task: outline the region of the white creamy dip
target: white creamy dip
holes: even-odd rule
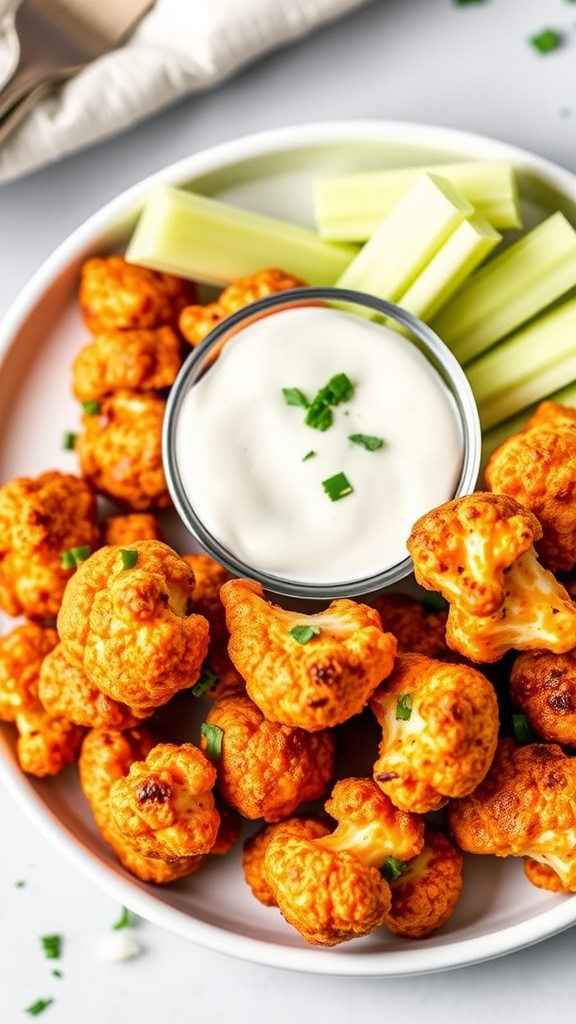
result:
[[[219,358],[183,398],[175,433],[175,455],[182,484],[200,520],[217,540],[250,566],[287,579],[319,584],[342,583],[370,576],[407,557],[406,541],[416,518],[453,496],[462,464],[462,437],[455,405],[439,375],[412,344],[393,330],[339,309],[322,306],[303,306],[275,312],[247,325],[226,344]],[[346,374],[355,389],[351,398],[332,408],[333,424],[323,432],[305,424],[306,408],[287,404],[282,389],[297,388],[310,400],[336,374]],[[322,482],[342,472],[354,490],[338,500],[331,501]],[[383,445],[373,452],[347,438],[359,434],[383,439]]]

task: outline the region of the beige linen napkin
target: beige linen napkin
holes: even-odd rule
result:
[[[125,44],[95,61],[74,78],[44,97],[9,138],[0,147],[0,181],[7,181],[122,130],[183,96],[207,87],[225,78],[260,55],[308,33],[318,26],[363,5],[368,0],[156,0],[155,4]],[[4,9],[14,5],[14,0],[0,0],[0,19]],[[0,68],[2,63],[2,40],[0,34]]]

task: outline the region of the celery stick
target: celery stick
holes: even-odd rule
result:
[[[473,206],[476,213],[496,228],[518,228],[522,226],[516,177],[512,164],[502,161],[471,161],[465,161],[405,168],[396,168],[318,178],[313,185],[316,223],[322,238],[345,241],[364,241],[372,235],[380,223],[422,173],[426,172],[438,175],[449,181]]]
[[[576,380],[576,299],[571,299],[539,318],[520,331],[495,347],[465,369],[477,402],[482,428],[489,429]]]
[[[222,286],[241,276],[269,267],[277,267],[295,275],[311,285],[332,285],[355,255],[356,249],[349,246],[339,246],[323,241],[312,231],[283,221],[232,206],[211,198],[169,186],[162,186],[152,193],[144,208],[128,246],[125,258],[131,262],[205,283]]]
[[[407,290],[438,250],[461,222],[473,212],[470,204],[446,182],[431,175],[423,174],[416,181],[340,276],[337,283],[341,287],[361,290],[394,303]]]
[[[434,329],[452,350],[457,359],[465,365],[543,310],[576,284],[576,231],[561,213],[557,212],[474,273],[464,284],[432,323]]]
[[[424,320],[429,320],[444,306],[454,293],[487,256],[501,239],[501,235],[485,221],[478,217],[472,217],[462,222],[430,261],[413,283],[398,300],[403,309]]]

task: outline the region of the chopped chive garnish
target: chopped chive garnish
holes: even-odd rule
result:
[[[197,697],[201,696],[215,686],[219,679],[219,677],[208,667],[206,666],[202,668],[201,674],[197,682],[191,689],[193,696]]]
[[[222,742],[224,730],[217,726],[207,722],[202,722],[200,729],[201,736],[205,738],[206,742],[206,752],[210,758],[220,758],[222,749]]]
[[[18,888],[23,888],[26,884],[27,883],[23,880],[19,880],[15,882],[15,886]]]
[[[63,977],[62,971],[58,969],[54,969],[51,972],[52,977],[61,978]]]
[[[320,627],[311,625],[298,625],[291,628],[288,632],[296,642],[303,645],[309,642],[314,637],[319,635],[321,631]]]
[[[91,416],[96,415],[100,412],[101,408],[101,403],[96,400],[88,400],[82,402],[82,407],[85,414]]]
[[[59,959],[61,952],[61,936],[57,934],[48,935],[42,936],[40,940],[46,958],[53,959]]]
[[[305,419],[306,425],[318,430],[323,431],[327,430],[331,425],[333,420],[332,412],[329,406],[323,398],[316,396],[308,409]]]
[[[337,501],[353,492],[353,488],[344,473],[341,472],[321,482],[322,486],[331,501]]]
[[[120,930],[130,926],[131,922],[130,918],[130,914],[127,908],[124,905],[121,909],[120,915],[116,922],[112,926],[113,930]]]
[[[404,861],[398,859],[392,856],[388,856],[384,862],[380,870],[384,878],[389,882],[394,882],[406,871],[407,865]]]
[[[61,567],[67,569],[76,568],[84,561],[88,558],[91,553],[91,549],[89,545],[85,545],[73,548],[61,553]]]
[[[338,405],[340,402],[349,401],[353,395],[354,391],[354,386],[346,374],[342,372],[334,375],[320,391],[317,397],[322,397],[322,399],[330,405]]]
[[[24,1012],[26,1012],[33,1016],[38,1015],[46,1009],[46,1008],[55,1001],[51,998],[45,999],[40,998],[33,1003],[26,1007]]]
[[[62,442],[62,446],[64,450],[74,450],[76,442],[77,435],[72,432],[66,432],[63,436]]]
[[[348,439],[353,443],[363,447],[369,451],[375,451],[384,446],[384,440],[380,437],[359,433],[359,434],[348,435]]]
[[[545,29],[535,35],[530,37],[529,41],[532,45],[539,53],[544,54],[551,52],[561,46],[563,41],[562,35],[553,29]]]
[[[434,592],[430,592],[420,597],[419,600],[425,609],[438,612],[447,610],[449,606],[448,602],[439,594]]]
[[[412,697],[408,692],[400,696],[397,701],[395,714],[396,720],[407,721],[410,719],[412,711]]]
[[[517,741],[521,745],[529,743],[534,740],[534,735],[531,730],[526,717],[523,713],[515,713],[512,717],[514,733]]]
[[[302,461],[304,462],[316,456],[316,451],[312,450],[311,450],[303,457]]]
[[[307,408],[309,404],[305,396],[301,390],[297,388],[283,388],[282,391],[286,404],[294,406],[301,406]]]
[[[138,551],[131,549],[125,549],[121,548],[120,550],[121,560],[122,558],[123,569],[128,569],[132,568],[136,565],[138,558]]]

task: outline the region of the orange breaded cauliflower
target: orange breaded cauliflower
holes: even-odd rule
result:
[[[322,613],[310,615],[287,611],[265,600],[261,586],[253,581],[239,579],[228,582],[220,589],[230,636],[228,649],[232,662],[245,680],[248,693],[267,719],[313,731],[335,726],[360,712],[380,681],[392,670],[397,641],[391,634],[383,632],[378,612],[368,606],[347,600],[336,600]],[[296,627],[306,627],[318,632],[306,642],[299,642],[290,631]]]
[[[263,905],[277,907],[276,898],[266,879],[264,871],[264,860],[266,851],[270,842],[274,838],[278,825],[267,825],[262,827],[245,841],[243,848],[242,865],[245,879],[253,894]],[[330,830],[327,824],[315,816],[292,818],[281,825],[283,835],[289,835],[296,838],[310,840],[319,838],[329,834]]]
[[[201,305],[189,305],[182,310],[179,319],[180,331],[189,344],[194,346],[204,339],[217,324],[231,314],[257,300],[282,291],[303,286],[305,282],[291,274],[275,268],[267,268],[237,279],[221,292],[216,301]]]
[[[452,915],[460,897],[463,885],[463,858],[459,850],[444,832],[435,826],[427,825],[425,829],[425,837],[423,850],[407,864],[398,878],[390,882],[391,894],[391,908],[384,923],[393,933],[407,938],[418,939],[426,937],[443,926]]]
[[[335,832],[313,839],[293,834],[290,822],[277,825],[264,854],[264,876],[285,919],[311,944],[330,946],[370,933],[385,922],[391,903],[390,889],[380,870],[387,858],[410,859],[422,850],[424,825],[417,817],[398,810],[370,779],[352,778],[338,781],[325,809],[338,822]]]
[[[218,698],[206,716],[206,721],[223,730],[221,753],[217,764],[218,788],[228,802],[247,819],[263,818],[266,822],[276,822],[291,815],[300,804],[314,800],[323,795],[334,774],[335,744],[333,735],[327,730],[311,733],[298,728],[267,721],[245,692],[236,692]],[[203,749],[207,742],[203,739]]]
[[[11,616],[23,615],[35,621],[54,618],[57,614],[66,584],[74,570],[62,566],[62,553],[77,548],[95,549],[99,541],[94,492],[87,482],[75,476],[50,470],[34,478],[18,478],[0,488],[0,607]]]
[[[130,767],[127,775],[112,784],[109,795],[109,807],[112,821],[121,833],[129,839],[134,849],[143,856],[167,861],[208,854],[215,844],[220,822],[214,799],[213,790],[216,779],[216,770],[206,756],[192,744],[158,743],[148,754],[144,761],[136,761]]]
[[[110,545],[125,546],[139,540],[163,540],[160,524],[156,518],[151,513],[131,513],[124,515],[113,515],[104,520],[101,527],[103,545]]]
[[[180,311],[189,303],[195,301],[196,290],[192,283],[166,273],[162,273],[129,263],[118,254],[105,257],[92,257],[82,265],[79,293],[80,306],[85,323],[92,332],[114,329],[154,328],[166,324],[176,325]]]
[[[418,600],[405,594],[386,592],[375,599],[373,603],[381,618],[383,629],[393,634],[397,640],[399,653],[414,652],[437,658],[449,657],[451,653],[446,642],[446,633],[447,609],[435,611],[428,609]]]
[[[567,756],[557,744],[532,743],[519,747],[514,740],[507,738],[500,741],[496,755],[488,775],[471,795],[451,802],[448,811],[449,828],[461,850],[477,854],[487,854],[503,857],[517,856],[530,858],[557,873],[560,888],[556,891],[576,892],[576,759]],[[530,878],[533,882],[540,876],[532,871]]]
[[[370,706],[383,730],[378,759],[373,766],[374,779],[397,807],[420,814],[441,808],[449,798],[469,794],[486,775],[495,752],[499,727],[498,705],[493,686],[480,672],[470,666],[443,662],[416,654],[404,654],[397,657],[392,674],[375,692],[370,700]]]
[[[205,618],[192,612],[194,577],[191,567],[165,543],[151,540],[134,542],[128,550],[113,546],[102,547],[80,566],[67,586],[58,619],[58,630],[67,659],[85,672],[92,686],[143,715],[164,704],[179,690],[193,686],[197,680],[207,651],[209,627]],[[126,552],[132,552],[133,563],[125,564]]]
[[[568,572],[576,565],[576,412],[549,400],[541,404],[522,432],[509,437],[491,455],[485,471],[486,482],[491,491],[510,495],[536,515],[544,532],[535,545],[542,564],[553,572]]]
[[[40,777],[55,775],[77,761],[85,733],[85,729],[60,716],[54,716],[47,712],[38,701],[37,710],[23,712],[16,717],[15,723],[19,733],[16,750],[20,766],[25,773]]]
[[[474,662],[492,662],[500,659],[508,649],[547,649],[561,654],[576,645],[576,608],[565,589],[538,561],[533,545],[543,534],[536,516],[508,495],[477,492],[448,502],[420,518],[414,526],[408,543],[417,582],[427,589],[439,591],[450,604],[446,635],[449,646]]]
[[[159,884],[165,884],[186,876],[198,870],[205,860],[201,855],[168,860],[144,857],[136,850],[132,841],[118,829],[110,814],[109,798],[111,786],[127,775],[133,763],[144,761],[157,743],[157,739],[149,729],[145,727],[122,732],[113,730],[91,730],[86,736],[82,745],[79,761],[80,782],[95,819],[96,824],[104,839],[112,848],[120,863],[130,872],[142,880]]]
[[[83,431],[78,435],[75,445],[82,473],[96,491],[111,498],[124,508],[135,511],[144,511],[155,508],[167,508],[170,503],[162,462],[161,445],[162,426],[166,404],[164,399],[157,394],[122,390],[104,399],[95,414],[86,414],[82,417]]]
[[[75,397],[81,402],[101,399],[119,390],[161,390],[173,384],[182,363],[181,340],[170,326],[165,325],[154,329],[139,329],[133,330],[111,329],[99,333],[79,351],[72,364],[72,390]]]
[[[194,610],[205,617],[210,625],[210,641],[205,665],[218,679],[206,693],[208,697],[215,698],[233,690],[244,688],[244,682],[231,662],[228,652],[229,633],[226,624],[224,607],[220,598],[220,589],[230,578],[228,571],[209,556],[203,553],[192,553],[183,555],[184,560],[192,567],[196,581],[193,598]]]
[[[515,659],[510,675],[510,694],[513,704],[524,714],[531,729],[538,738],[569,747],[576,747],[576,649],[563,654],[554,654],[544,651],[524,652]]]
[[[40,669],[38,683],[38,696],[43,706],[51,715],[65,718],[74,723],[88,728],[121,729],[131,728],[138,724],[146,715],[140,714],[126,705],[114,700],[91,685],[83,670],[74,665],[69,661],[60,643],[44,659]]]

